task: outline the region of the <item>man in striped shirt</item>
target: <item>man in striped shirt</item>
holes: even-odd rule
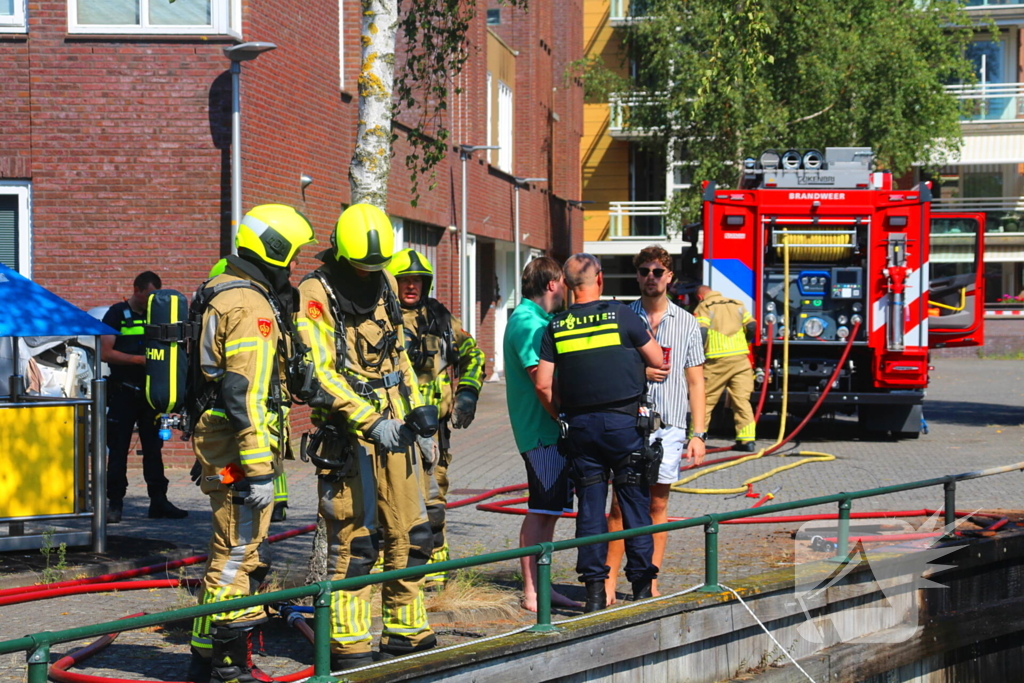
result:
[[[671,269],[671,257],[666,250],[658,246],[651,246],[642,250],[633,260],[642,297],[629,305],[647,324],[664,352],[664,363],[661,368],[646,368],[647,396],[661,416],[664,426],[651,435],[651,439],[661,438],[664,454],[657,484],[651,487],[651,515],[653,524],[667,523],[667,510],[671,484],[678,480],[683,451],[689,461],[698,465],[702,463],[705,455],[705,403],[703,365],[705,360],[700,328],[694,316],[670,302],[666,295],[674,275]],[[622,541],[610,543],[607,562],[611,569],[606,587],[609,605],[616,601],[616,581],[624,547]],[[654,534],[654,564],[660,567],[664,557],[667,533]],[[620,530],[622,526],[621,512],[614,498],[609,518],[609,531]],[[688,443],[686,438],[687,408],[693,418],[694,434]],[[652,587],[653,594],[658,595],[656,580]]]

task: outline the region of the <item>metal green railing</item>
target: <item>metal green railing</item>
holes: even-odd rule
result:
[[[1024,469],[1024,461],[1013,465],[852,492],[846,492],[760,507],[713,514],[657,525],[562,541],[541,544],[364,576],[318,583],[220,602],[52,632],[46,631],[11,640],[0,642],[0,654],[27,651],[28,683],[46,683],[51,645],[158,625],[237,609],[310,597],[314,597],[314,677],[310,679],[313,683],[325,683],[336,680],[330,677],[330,594],[340,590],[354,590],[369,585],[399,579],[417,578],[425,574],[467,568],[532,556],[538,556],[538,599],[537,622],[529,631],[544,633],[557,629],[551,620],[551,557],[553,552],[667,531],[703,526],[705,533],[705,580],[701,590],[705,592],[722,592],[718,582],[718,536],[720,522],[764,515],[832,503],[838,503],[837,563],[849,561],[850,512],[854,500],[940,485],[944,487],[944,519],[947,529],[952,529],[956,519],[955,506],[956,482]]]

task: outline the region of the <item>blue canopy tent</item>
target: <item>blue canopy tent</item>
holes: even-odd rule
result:
[[[9,524],[7,536],[0,536],[0,550],[19,550],[41,546],[41,534],[25,534],[25,520],[92,517],[92,532],[72,532],[54,535],[53,541],[76,545],[91,542],[95,552],[105,552],[106,470],[106,382],[100,377],[99,336],[118,334],[115,330],[18,273],[0,263],[0,338],[12,337],[13,371],[7,383],[7,402],[0,405],[7,419],[0,458],[8,460],[0,473],[0,488],[7,489],[5,512],[0,514]],[[25,396],[23,377],[19,374],[18,337],[55,337],[96,336],[91,399],[63,398],[56,400]],[[75,484],[73,500],[53,494],[51,479],[80,482],[77,473],[84,472],[88,454],[79,452],[78,419],[52,419],[53,411],[82,410],[87,405],[91,412],[91,456],[92,512],[85,511],[82,486]],[[68,434],[64,441],[73,453],[60,453],[46,450],[63,424]]]

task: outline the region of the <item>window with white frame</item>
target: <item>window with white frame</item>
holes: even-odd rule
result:
[[[18,272],[27,277],[31,277],[31,242],[30,183],[23,181],[0,181],[0,263]]]
[[[68,0],[69,32],[76,33],[206,34],[225,34],[240,37],[240,0]]]
[[[513,141],[514,119],[513,90],[506,84],[499,79],[498,84],[498,142],[499,148],[497,158],[497,166],[502,170],[508,173],[512,173],[513,159]]]
[[[27,30],[25,9],[27,0],[0,0],[0,32],[11,33],[25,32]]]
[[[489,70],[486,75],[486,135],[485,139],[488,146],[495,146],[497,143],[494,139],[494,130],[493,119],[494,113],[493,98],[493,81],[491,72]],[[495,162],[495,150],[487,150],[487,162],[493,165]]]

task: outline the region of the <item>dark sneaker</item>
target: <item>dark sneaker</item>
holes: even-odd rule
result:
[[[350,670],[373,664],[375,660],[373,652],[362,652],[364,653],[346,654],[338,654],[332,653],[330,656],[330,668],[332,673]]]
[[[166,499],[155,499],[151,501],[148,513],[148,517],[152,519],[182,519],[188,517],[189,513],[176,507]]]
[[[114,500],[109,501],[106,519],[106,524],[116,524],[121,522],[123,513],[123,500],[114,501]]]

